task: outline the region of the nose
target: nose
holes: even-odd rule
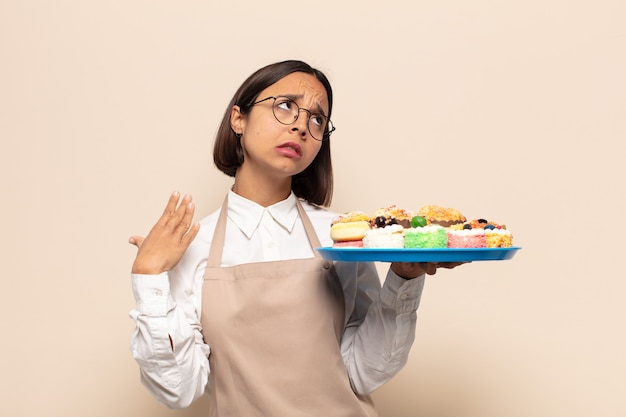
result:
[[[291,131],[298,131],[300,135],[305,139],[308,132],[309,133],[308,129],[309,113],[304,109],[299,109],[298,118],[293,122]],[[300,113],[304,110],[304,114]]]

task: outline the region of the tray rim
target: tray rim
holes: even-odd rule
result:
[[[355,248],[337,248],[331,246],[327,247],[319,247],[315,249],[324,259],[336,261],[357,262],[463,262],[508,260],[514,257],[517,252],[523,248],[519,246],[515,246],[500,248]]]

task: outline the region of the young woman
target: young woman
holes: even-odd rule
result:
[[[331,204],[332,172],[330,152],[332,88],[323,73],[300,61],[284,61],[259,69],[242,84],[227,108],[215,142],[214,160],[217,167],[235,180],[219,210],[193,225],[194,206],[191,197],[172,193],[163,214],[146,238],[134,235],[129,241],[139,248],[132,270],[132,285],[137,307],[130,314],[137,324],[131,340],[132,353],[139,364],[143,383],[162,403],[175,408],[185,407],[208,391],[211,416],[377,416],[369,394],[394,376],[404,365],[414,338],[416,314],[426,274],[434,274],[437,267],[453,267],[457,264],[424,264],[392,263],[382,288],[373,263],[325,262],[313,248],[332,245],[329,234],[331,220],[337,215],[321,207]]]

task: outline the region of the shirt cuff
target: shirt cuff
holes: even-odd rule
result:
[[[161,317],[166,316],[168,312],[172,309],[175,304],[170,292],[169,278],[167,272],[156,275],[131,274],[131,280],[133,293],[136,303],[136,309],[139,314],[156,317]]]
[[[381,299],[384,305],[394,309],[399,313],[415,312],[419,305],[422,292],[425,281],[425,274],[413,279],[407,280],[397,275],[390,268],[380,293]]]

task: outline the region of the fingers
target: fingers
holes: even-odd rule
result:
[[[191,226],[191,224],[195,210],[195,205],[190,201],[192,197],[188,196],[184,197],[183,202],[178,208],[175,217],[176,219],[180,219],[176,226],[182,234],[187,233],[187,232]]]
[[[435,262],[431,262],[429,263],[425,263],[424,266],[425,273],[429,275],[432,275],[436,274],[438,268],[451,269],[463,264],[467,262],[441,262],[443,263]]]
[[[406,279],[411,279],[424,274],[431,275],[435,275],[438,268],[443,268],[450,269],[463,264],[467,262],[421,262],[417,263],[411,262],[401,262],[395,263],[395,262],[391,264],[391,268],[397,275]]]
[[[191,220],[193,216],[195,208],[193,204],[191,195],[187,194],[180,201],[180,193],[176,191],[171,194],[162,216],[158,223],[162,226],[179,232],[181,237],[188,230],[191,225]]]
[[[163,213],[162,218],[166,219],[170,217],[175,213],[178,202],[180,197],[180,193],[178,191],[174,191],[170,196]]]
[[[456,267],[465,263],[470,263],[468,262],[448,262],[446,263],[439,263],[439,267],[442,268],[451,269]]]
[[[145,238],[140,236],[131,236],[129,239],[129,243],[136,246],[138,248],[140,248]]]
[[[426,274],[431,275],[432,275],[436,274],[439,264],[436,262],[428,262],[430,263],[425,263],[423,266],[423,268]]]
[[[129,243],[139,248],[132,270],[134,273],[155,274],[170,270],[176,265],[200,230],[200,224],[191,225],[195,209],[191,195],[186,195],[181,199],[180,193],[175,192],[170,195],[164,211],[161,217],[145,238],[141,236],[133,236],[129,237]]]
[[[183,235],[182,242],[186,245],[187,245],[192,241],[194,240],[200,229],[200,224],[196,223],[188,230],[184,236]]]
[[[393,262],[390,267],[393,272],[397,275],[405,279],[412,279],[422,275],[426,272],[426,263],[400,262]]]
[[[191,226],[195,210],[191,195],[187,194],[180,201],[180,192],[174,191],[170,196],[161,217],[146,238],[139,236],[131,236],[128,241],[139,249],[147,238],[151,242],[174,238],[174,242],[188,244],[198,233],[200,226],[198,225]]]

